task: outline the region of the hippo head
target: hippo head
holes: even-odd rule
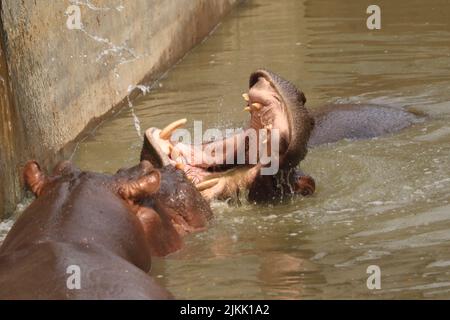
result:
[[[158,256],[164,256],[181,248],[183,244],[182,237],[189,230],[198,230],[204,227],[210,212],[203,208],[204,212],[191,204],[180,203],[184,199],[174,199],[170,202],[166,202],[166,196],[162,187],[164,179],[163,174],[148,161],[143,160],[138,165],[131,168],[121,169],[114,175],[110,175],[81,171],[73,166],[70,162],[64,161],[57,165],[50,176],[45,175],[36,161],[29,161],[24,168],[23,174],[25,183],[28,187],[38,198],[43,197],[48,198],[49,205],[54,201],[61,201],[58,196],[66,197],[63,201],[74,203],[73,207],[84,207],[77,202],[81,193],[99,193],[93,203],[87,203],[85,209],[89,207],[93,212],[107,212],[110,207],[122,208],[132,215],[137,217],[140,224],[151,255]],[[173,207],[181,208],[173,211]]]
[[[151,246],[152,255],[157,256],[163,256],[181,249],[183,245],[183,237],[188,234],[204,230],[207,226],[207,222],[212,218],[212,211],[197,189],[191,184],[181,172],[170,167],[163,167],[155,169],[151,163],[143,157],[140,166],[129,169],[120,169],[114,177],[118,177],[121,185],[119,192],[122,197],[127,200],[141,222],[147,237],[149,243],[156,244]],[[150,195],[148,192],[146,196],[137,193],[137,202],[133,196],[140,187],[135,181],[139,181],[141,173],[141,168],[143,164],[158,173],[158,189]],[[120,180],[125,177],[125,181]]]
[[[307,153],[307,145],[309,138],[314,126],[314,120],[309,114],[305,106],[306,100],[305,95],[294,85],[273,72],[266,70],[259,70],[251,74],[249,84],[249,89],[248,94],[243,94],[248,105],[246,109],[251,113],[250,127],[257,129],[261,129],[266,127],[279,129],[280,139],[280,144],[279,148],[281,168],[292,168],[297,166],[301,160],[303,160]]]
[[[306,99],[303,93],[290,82],[267,70],[259,70],[251,74],[248,92],[243,94],[247,105],[244,110],[250,112],[250,122],[245,130],[225,139],[202,143],[201,147],[170,140],[172,133],[187,122],[185,118],[171,124],[162,130],[151,128],[146,132],[144,147],[142,153],[146,159],[161,167],[172,166],[182,170],[209,201],[214,198],[228,199],[243,189],[250,190],[250,198],[257,201],[269,193],[274,199],[286,193],[297,194],[310,194],[315,191],[312,178],[307,179],[296,167],[307,154],[307,144],[314,126],[314,121],[305,106]],[[275,163],[279,166],[271,175],[262,174],[263,170]],[[260,155],[265,153],[271,156],[270,163],[262,163]],[[214,150],[214,162],[197,159],[210,159],[207,150]],[[257,161],[252,162],[251,152],[258,154]],[[257,139],[253,146],[250,137],[253,132]],[[262,139],[259,131],[265,131],[268,138]],[[272,139],[271,133],[277,132],[278,139]],[[275,140],[278,152],[273,152]],[[199,149],[203,156],[196,157]],[[237,161],[238,158],[244,159],[244,163]],[[309,181],[307,188],[305,190],[305,181]],[[235,159],[232,164],[228,159]],[[281,186],[282,190],[275,190]]]

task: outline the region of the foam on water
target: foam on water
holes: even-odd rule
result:
[[[2,243],[5,238],[7,234],[11,228],[14,222],[13,220],[5,220],[1,222],[0,223],[0,244]]]

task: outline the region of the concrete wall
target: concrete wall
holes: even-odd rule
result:
[[[9,212],[14,210],[15,205],[21,196],[21,188],[18,173],[19,169],[18,165],[23,159],[19,150],[23,152],[23,131],[21,120],[20,122],[18,111],[14,103],[9,78],[4,51],[4,39],[0,39],[0,219],[2,211]]]
[[[100,117],[119,104],[127,95],[129,86],[152,81],[210,32],[237,0],[57,0],[1,0],[1,13],[3,49],[2,55],[9,70],[9,80],[12,88],[11,97],[2,100],[1,113],[0,166],[2,179],[0,193],[0,218],[9,214],[20,196],[19,170],[26,159],[34,158],[48,166],[55,162],[61,149],[69,142],[74,140],[93,118]],[[66,10],[71,4],[80,8],[82,29],[69,29],[66,25],[68,17]],[[11,177],[3,180],[5,175]]]

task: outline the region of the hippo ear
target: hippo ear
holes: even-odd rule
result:
[[[28,161],[25,166],[23,171],[23,175],[24,181],[26,185],[36,196],[40,196],[42,192],[44,186],[48,179],[42,171],[39,165],[36,161]]]
[[[145,173],[145,175],[133,180],[121,183],[118,192],[121,197],[128,202],[132,202],[141,200],[155,193],[159,190],[161,178],[161,173],[157,170],[154,169],[149,172]]]

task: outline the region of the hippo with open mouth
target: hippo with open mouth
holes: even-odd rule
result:
[[[295,85],[269,70],[259,70],[251,74],[249,84],[249,91],[243,94],[246,104],[245,110],[250,113],[250,120],[246,129],[241,132],[225,138],[196,145],[187,143],[182,143],[170,137],[187,122],[185,118],[171,124],[162,130],[151,128],[147,130],[141,159],[149,160],[157,167],[173,166],[182,171],[199,189],[206,200],[217,200],[238,199],[240,194],[244,193],[250,202],[273,202],[294,195],[312,195],[315,190],[315,182],[313,178],[305,174],[298,166],[305,157],[309,147],[341,140],[370,138],[398,131],[417,121],[418,117],[410,112],[400,109],[374,105],[331,105],[318,108],[311,112],[305,108],[306,97]],[[275,163],[278,169],[270,174],[263,174],[264,170]],[[270,161],[262,162],[261,151],[265,151],[270,157]],[[265,135],[257,134],[263,130]],[[240,157],[243,162],[236,161]]]
[[[24,182],[37,197],[14,224],[0,248],[0,299],[167,299],[173,297],[147,274],[151,270],[151,256],[164,256],[180,249],[183,244],[182,238],[185,234],[204,229],[212,214],[209,205],[183,173],[167,168],[162,172],[154,168],[150,162],[144,161],[132,168],[119,170],[115,175],[102,174],[82,171],[72,166],[70,162],[63,162],[56,166],[51,176],[46,176],[35,161],[29,161],[24,168]],[[74,266],[80,269],[80,288],[70,288],[67,283],[69,277],[68,270]]]

